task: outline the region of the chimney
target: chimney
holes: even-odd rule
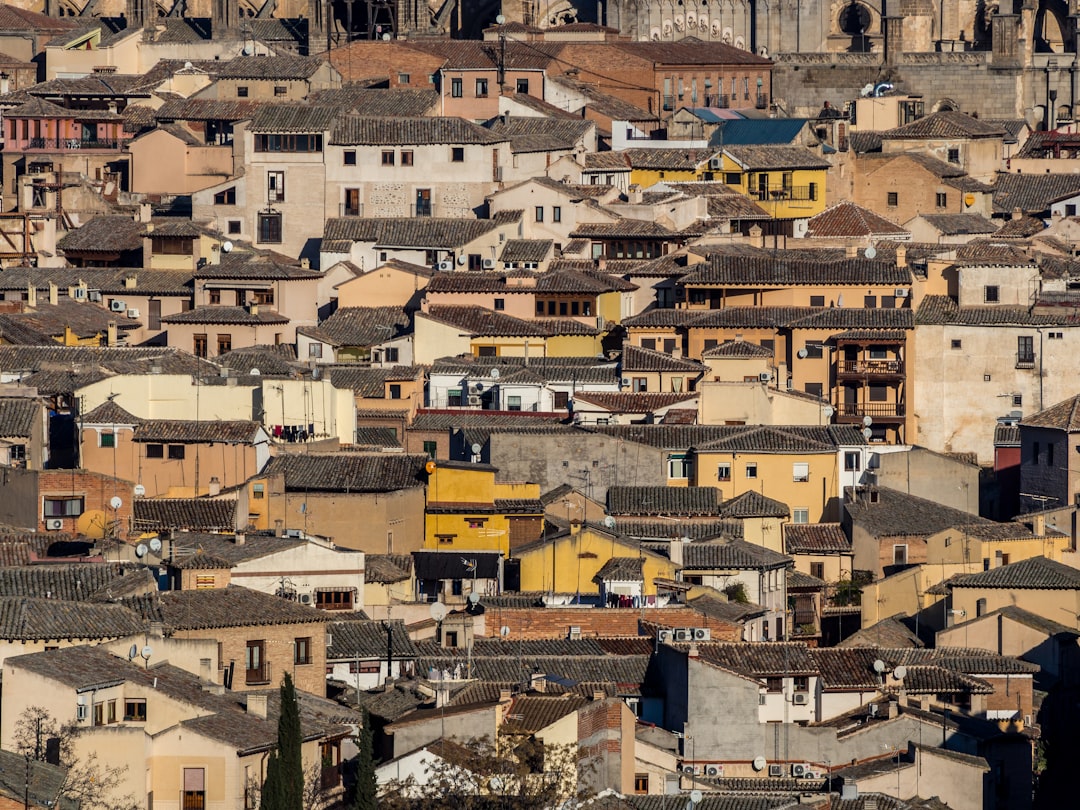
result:
[[[107,322],[107,331],[106,346],[116,346],[118,341],[118,332],[117,323],[114,319]]]
[[[249,694],[246,697],[246,712],[251,715],[258,717],[265,720],[267,717],[267,695]]]
[[[692,642],[688,649],[688,658],[693,658],[695,659],[699,657],[699,651],[698,646],[696,642]]]
[[[512,693],[511,689],[507,688],[501,688],[499,695],[499,703],[509,703],[512,699]]]
[[[221,484],[220,479],[216,476],[212,476],[209,482],[208,492],[209,496],[214,497],[219,495],[221,491]]]
[[[845,250],[845,254],[847,258],[858,258],[858,245],[847,245]]]
[[[152,214],[152,204],[143,202],[139,205],[138,218],[138,222],[146,224],[151,222]]]
[[[535,672],[531,674],[530,681],[531,688],[540,693],[545,692],[545,675],[541,672]]]
[[[27,295],[27,299],[26,303],[29,308],[37,308],[37,294],[36,285],[32,282],[28,284]]]
[[[906,246],[901,245],[896,248],[896,264],[898,268],[902,268],[907,267],[906,250]]]
[[[241,532],[236,532],[234,536],[234,545],[241,546],[245,545],[246,541],[246,537],[245,533]]]
[[[310,268],[310,259],[306,258],[302,258],[300,261],[301,268],[306,270]]]
[[[1041,514],[1037,514],[1033,517],[1032,530],[1035,535],[1039,537],[1044,537],[1046,534],[1045,515]]]
[[[135,289],[137,286],[137,274],[131,274],[124,277],[123,285],[125,289]]]
[[[210,682],[213,680],[212,675],[212,661],[208,658],[201,658],[199,664],[199,679],[205,682]]]
[[[259,306],[256,302],[249,303],[249,312],[251,316],[259,316]]]
[[[54,306],[58,304],[58,286],[53,282],[49,282],[49,304]]]
[[[1014,208],[1011,213],[1011,220],[1015,221],[1021,219],[1023,216],[1023,211],[1019,208]]]
[[[599,702],[605,700],[607,696],[605,691],[601,689],[593,689],[592,700],[595,702]]]
[[[897,700],[890,699],[888,703],[888,719],[895,719],[898,714],[898,709],[899,705]]]
[[[154,637],[161,638],[164,636],[164,626],[163,622],[157,621],[150,621],[149,635]]]
[[[669,558],[674,565],[678,567],[682,567],[684,558],[683,551],[683,542],[682,538],[674,538],[669,543]]]
[[[629,203],[635,205],[643,204],[643,191],[640,185],[636,184],[629,185],[629,187],[627,195]]]

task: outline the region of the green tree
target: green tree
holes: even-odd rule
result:
[[[301,753],[302,736],[297,698],[291,676],[286,672],[280,691],[280,708],[276,748],[268,757],[266,777],[260,796],[260,810],[304,810],[304,791],[305,777]]]
[[[377,810],[377,787],[373,746],[373,737],[371,729],[369,713],[365,707],[362,712],[362,727],[358,738],[357,771],[351,806],[353,810]]]

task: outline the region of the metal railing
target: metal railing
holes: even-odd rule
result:
[[[123,142],[117,139],[90,139],[68,138],[29,138],[26,149],[45,149],[66,151],[83,150],[117,150],[122,146]]]
[[[258,668],[245,670],[245,685],[251,685],[268,684],[272,682],[270,662],[266,661]]]
[[[767,94],[759,93],[756,97],[755,105],[756,109],[767,109],[769,105],[769,98]]]
[[[1019,369],[1030,369],[1035,367],[1036,363],[1036,358],[1034,353],[1017,353],[1016,362],[1015,367]]]
[[[347,203],[339,203],[339,216],[363,216],[364,206],[361,202],[355,205],[350,205]]]
[[[880,359],[872,360],[843,360],[838,362],[838,372],[848,374],[865,374],[872,375],[876,374],[889,375],[904,374],[903,362],[899,360]]]
[[[841,403],[836,411],[840,417],[903,417],[905,413],[904,403]]]
[[[766,188],[757,187],[748,192],[750,197],[762,201],[778,201],[782,200],[801,201],[811,201],[816,200],[818,191],[816,186],[809,185],[805,186],[770,186]]]

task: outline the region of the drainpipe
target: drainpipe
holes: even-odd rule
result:
[[[1043,347],[1043,334],[1042,327],[1037,327],[1036,331],[1038,332],[1040,340],[1039,349],[1039,358],[1038,356],[1039,368],[1038,372],[1039,378],[1039,402],[1038,411],[1044,410],[1043,389],[1044,372]]]

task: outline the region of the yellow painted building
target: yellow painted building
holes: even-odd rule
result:
[[[701,160],[698,152],[692,150],[665,148],[640,148],[624,150],[631,170],[630,185],[636,184],[645,190],[660,182],[696,181],[700,179]]]
[[[655,578],[674,579],[677,567],[669,558],[643,548],[638,544],[593,527],[584,527],[574,522],[569,532],[517,549],[514,555],[521,562],[521,591],[553,591],[559,593],[577,593],[595,595],[599,593],[599,585],[592,580],[611,559],[642,559],[644,595],[656,595],[657,590],[654,582]]]
[[[720,179],[727,185],[750,197],[775,219],[792,219],[810,217],[822,212],[826,206],[826,176],[830,163],[805,146],[733,146],[723,149],[720,154],[703,163],[696,179]]]
[[[959,525],[927,537],[927,565],[934,569],[934,574],[942,581],[955,574],[967,574],[997,568],[1037,556],[1061,562],[1063,550],[1069,547],[1070,540],[1067,535],[1055,533],[1047,536],[1036,535],[1021,523]]]
[[[495,480],[497,468],[487,464],[441,461],[430,466],[425,514],[425,548],[433,550],[497,550],[509,557],[511,548],[533,542],[542,534],[544,506],[539,500],[540,490],[538,483],[500,483]]]

